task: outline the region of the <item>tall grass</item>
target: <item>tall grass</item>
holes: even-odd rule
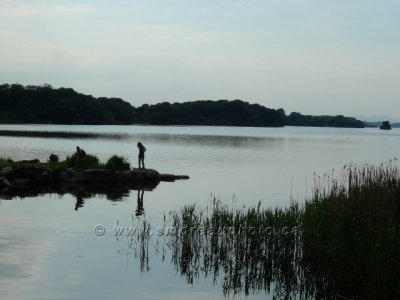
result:
[[[345,167],[338,179],[328,178],[330,184],[328,189],[324,189],[321,185],[316,185],[312,199],[306,202],[304,209],[302,223],[304,259],[313,272],[323,272],[334,284],[339,293],[347,297],[354,296],[371,299],[394,299],[400,297],[399,285],[400,281],[400,234],[399,230],[400,220],[400,172],[395,162],[391,161],[377,167],[366,165]]]
[[[199,276],[212,276],[215,282],[222,276],[222,283],[225,294],[249,293],[259,290],[273,291],[275,298],[303,298],[396,299],[400,298],[400,172],[394,160],[376,167],[369,165],[354,165],[345,167],[337,177],[331,174],[315,181],[313,196],[302,205],[295,203],[286,208],[261,208],[260,204],[255,207],[230,208],[215,199],[208,208],[202,209],[194,205],[187,205],[178,212],[172,212],[170,221],[175,232],[169,238],[169,246],[172,250],[172,259],[177,271],[186,277],[189,283]],[[253,231],[248,228],[272,228],[272,231]]]

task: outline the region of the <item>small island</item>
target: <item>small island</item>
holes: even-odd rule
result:
[[[379,129],[384,130],[390,130],[392,129],[389,121],[383,121],[381,127],[380,125]]]
[[[12,189],[25,189],[34,188],[39,186],[54,187],[62,187],[65,185],[93,185],[100,184],[104,189],[104,186],[113,187],[117,185],[122,184],[129,186],[141,186],[152,185],[156,186],[161,181],[167,181],[171,182],[182,179],[189,179],[189,176],[185,175],[162,174],[153,169],[143,169],[131,168],[129,163],[125,158],[114,155],[104,164],[100,163],[98,158],[90,154],[80,158],[75,154],[67,157],[65,161],[58,161],[58,157],[52,153],[47,162],[41,162],[37,159],[20,161],[13,161],[10,159],[0,159],[0,190],[5,191]]]

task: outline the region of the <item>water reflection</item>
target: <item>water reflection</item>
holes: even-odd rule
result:
[[[71,194],[76,198],[75,209],[76,210],[84,207],[85,199],[94,198],[100,196],[104,196],[109,200],[114,202],[121,201],[128,197],[131,190],[138,190],[138,208],[139,208],[139,197],[141,200],[140,203],[143,209],[143,195],[144,191],[152,191],[158,186],[159,182],[148,182],[132,183],[128,183],[104,183],[68,184],[57,184],[35,185],[29,186],[29,188],[11,188],[0,191],[0,199],[11,200],[16,197],[22,198],[29,197],[35,197],[47,194],[57,194],[62,195],[67,194]],[[139,196],[140,191],[141,192],[140,197]]]
[[[67,131],[43,131],[21,130],[0,130],[0,136],[11,137],[22,137],[54,139],[54,138],[63,139],[94,139],[135,141],[140,140],[153,143],[191,145],[204,146],[231,147],[258,146],[266,144],[272,144],[281,143],[284,139],[281,137],[255,136],[223,135],[192,134],[152,133],[145,133],[141,134],[135,133],[111,133],[89,132]]]
[[[267,137],[245,136],[214,135],[183,134],[175,135],[177,134],[148,134],[139,136],[142,140],[156,143],[169,144],[193,145],[197,146],[234,147],[246,147],[250,146],[255,147],[259,147],[265,144],[272,144],[281,143],[284,139],[281,137]]]
[[[52,138],[75,139],[95,139],[99,138],[108,139],[123,139],[129,136],[126,134],[116,134],[106,133],[78,132],[56,131],[42,131],[20,130],[0,130],[0,136],[23,137],[47,138]]]
[[[143,199],[144,194],[144,190],[138,189],[137,194],[137,210],[136,208],[135,213],[136,217],[138,217],[144,214]]]
[[[293,220],[286,219],[284,226],[279,216],[274,220],[269,216],[262,220],[254,220],[255,224],[266,224],[261,233],[259,226],[253,227],[248,224],[239,224],[231,223],[232,227],[217,227],[223,224],[227,224],[232,221],[231,211],[221,211],[220,215],[215,213],[203,218],[207,213],[206,209],[201,212],[185,208],[179,213],[170,214],[171,219],[166,221],[162,230],[158,231],[155,241],[150,224],[144,218],[131,225],[143,229],[137,231],[127,239],[130,251],[124,255],[132,255],[138,260],[141,272],[150,272],[150,256],[155,253],[157,257],[170,262],[174,268],[176,273],[185,278],[187,283],[191,285],[203,278],[210,278],[213,283],[222,286],[224,297],[235,298],[241,295],[247,296],[266,293],[271,295],[273,299],[335,299],[338,295],[332,280],[324,273],[316,269],[304,258],[302,234],[297,225],[299,221],[293,213]],[[271,218],[271,223],[264,223],[267,218]],[[287,227],[288,221],[293,227]],[[257,228],[256,232],[249,228]],[[216,228],[223,229],[216,232]]]
[[[84,205],[84,201],[82,193],[78,192],[79,193],[75,194],[76,199],[75,210],[77,211],[78,209],[83,207]]]

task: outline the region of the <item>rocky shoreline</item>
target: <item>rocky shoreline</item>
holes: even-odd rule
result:
[[[82,184],[104,183],[108,185],[112,185],[122,183],[138,184],[147,182],[156,183],[163,181],[167,181],[171,182],[182,179],[189,179],[189,176],[184,175],[162,174],[153,169],[135,169],[124,171],[113,171],[105,169],[87,169],[82,171],[78,171],[70,168],[69,169],[55,170],[47,166],[34,167],[14,168],[10,166],[6,166],[0,170],[0,190],[11,189],[28,188],[35,185],[42,185]]]

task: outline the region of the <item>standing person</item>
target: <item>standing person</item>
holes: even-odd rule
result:
[[[145,153],[146,149],[142,143],[138,141],[137,146],[139,150],[138,161],[138,168],[141,169],[141,163],[142,165],[142,169],[145,169],[144,160]]]

